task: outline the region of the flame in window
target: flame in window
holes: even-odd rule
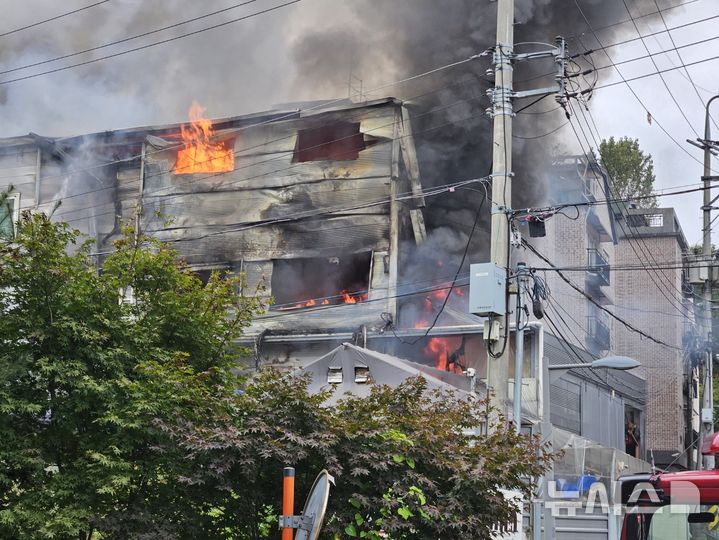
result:
[[[234,170],[234,156],[233,147],[224,142],[211,142],[214,133],[211,120],[204,117],[205,109],[194,100],[189,110],[190,125],[180,125],[181,136],[184,147],[178,151],[174,174],[210,173],[217,172],[228,172]]]

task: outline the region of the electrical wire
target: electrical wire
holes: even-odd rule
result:
[[[96,46],[82,50],[20,66],[0,71],[0,75],[2,75],[26,69],[85,54],[130,41],[151,35],[210,17],[225,12],[239,8],[258,1],[259,0],[247,0],[247,1],[237,4],[209,13],[188,19],[166,26]]]
[[[626,224],[630,231],[634,230],[632,236],[636,240],[640,251],[646,256],[647,262],[652,261],[655,265],[657,262],[652,251],[647,245],[645,240],[631,220],[627,219]],[[684,303],[682,299],[683,291],[679,290],[669,279],[665,279],[669,289],[674,289],[679,295],[679,299],[670,292],[671,300],[664,292],[664,288],[660,286],[659,289],[668,301],[680,312],[685,314],[689,312],[689,308]],[[587,118],[582,110],[582,116],[585,122],[595,144],[598,146],[601,138],[598,127],[591,112],[587,107],[587,113],[597,133],[599,140],[593,135]],[[607,177],[615,192],[618,193],[617,185],[612,175],[607,170]],[[623,220],[618,221],[623,233],[628,237]],[[641,256],[636,251],[632,242],[629,242],[630,246],[637,256],[638,260],[642,262]],[[624,208],[624,215],[630,215],[625,203],[621,203]],[[662,275],[657,273],[657,278],[662,282]],[[652,282],[656,283],[652,276]],[[679,306],[675,305],[677,301]]]
[[[641,15],[636,17],[638,19],[649,17],[657,14],[675,9],[684,7],[690,4],[698,2],[700,0],[687,0],[689,1],[680,2],[674,5],[671,5],[664,8],[659,8],[657,5],[657,11],[652,11]],[[616,22],[603,26],[595,27],[594,30],[596,31],[600,31],[631,22],[627,19]],[[573,37],[585,35],[584,32],[580,34],[573,34],[569,37]]]
[[[43,24],[57,20],[100,5],[108,2],[111,0],[102,0],[86,6],[46,19],[20,27],[0,33],[0,38],[23,31],[39,26]]]
[[[679,103],[669,86],[663,74],[658,74],[661,80],[670,97],[686,122],[698,138],[699,134],[688,118],[684,110]],[[655,70],[659,70],[659,68],[647,45],[645,40],[641,33],[637,24],[625,0],[621,0],[630,18],[644,48],[649,55]],[[604,51],[608,58],[609,57],[605,49]],[[611,59],[609,61],[613,63]]]
[[[661,293],[674,308],[681,312],[687,309],[683,307],[680,300],[678,304],[667,296],[663,289],[663,287],[659,285],[652,274],[647,270],[648,275]],[[580,146],[588,163],[592,163],[592,161],[587,150],[585,149],[579,134],[572,124],[572,126],[575,136],[580,144]],[[642,257],[636,249],[632,242],[629,242],[629,246],[634,252],[638,261],[642,262]],[[607,170],[607,177],[612,185],[613,185],[615,194],[619,193],[611,174]],[[630,236],[624,228],[623,221],[619,220],[617,221],[625,236],[629,238]],[[589,140],[580,121],[579,126],[584,136],[586,142],[589,144]],[[575,118],[578,118],[570,102],[568,105]],[[642,239],[640,235],[632,235],[640,240],[637,241],[641,243]],[[604,190],[604,186],[600,184],[600,189]],[[626,206],[624,210],[625,216],[627,213]],[[640,244],[640,250],[644,245],[645,244]]]
[[[591,61],[592,53],[599,51],[603,51],[611,46],[591,48],[583,46],[584,52],[574,56],[583,56],[592,66],[591,72],[597,73],[609,69],[615,69],[617,66],[629,64],[642,60],[651,59],[656,56],[663,55],[673,52],[680,54],[678,50],[704,44],[717,40],[719,36],[715,35],[709,37],[677,46],[673,48],[664,49],[658,52],[634,57],[622,60],[616,60],[612,64],[604,66],[597,66]],[[701,60],[676,66],[659,71],[663,73],[674,70],[684,69],[688,66],[699,64],[708,61],[716,59],[716,56],[705,60]],[[516,82],[519,84],[545,78],[551,76],[555,76],[557,72],[549,72],[538,75]],[[637,77],[626,78],[627,82],[651,76],[657,74],[657,71]],[[615,83],[606,84],[600,87],[611,86],[624,83],[619,81]],[[584,75],[584,71],[573,74],[569,74],[575,76]],[[656,34],[645,34],[644,37],[652,37],[656,35]],[[577,64],[574,60],[570,59],[570,63]],[[665,33],[667,31],[662,31],[657,34]],[[703,89],[710,93],[709,90]],[[718,14],[715,18],[719,18]]]
[[[451,284],[440,308],[437,312],[432,322],[427,328],[424,334],[411,341],[406,341],[396,334],[394,326],[392,330],[395,337],[405,344],[413,345],[422,339],[426,338],[429,333],[435,326],[439,318],[443,312],[452,293],[455,284],[458,278],[466,259],[477,224],[479,220],[484,203],[488,196],[485,191],[485,194],[480,202],[476,213],[474,222],[466,243],[461,259],[454,276]]]
[[[543,138],[553,134],[559,131],[565,127],[569,124],[569,119],[557,127],[545,133],[539,135],[531,136],[522,136],[514,134],[511,136],[514,138],[524,140],[534,140]]]
[[[398,80],[381,84],[363,92],[366,96],[388,88],[401,85],[478,59],[481,54],[476,54],[464,59],[447,64]],[[142,158],[142,153],[87,167],[84,167],[67,171],[62,174],[50,175],[43,177],[44,179],[63,178],[77,173],[86,172],[111,165],[127,163]],[[288,119],[294,119],[299,118],[300,109],[278,115],[268,119],[235,128],[234,132],[239,133],[251,129]],[[346,98],[338,98],[330,101],[322,101],[317,104],[300,110],[305,113],[326,109],[331,106],[347,102]],[[185,143],[178,144],[149,152],[145,155],[151,155],[164,152],[168,150],[183,148]],[[241,151],[263,146],[267,143],[263,143]],[[0,179],[11,179],[15,176],[5,176]],[[442,86],[438,91],[455,85]]]
[[[216,177],[227,177],[232,178],[236,172],[246,168],[255,168],[263,164],[278,161],[282,161],[294,154],[294,150],[286,152],[281,152],[280,155],[259,161],[255,161],[242,167],[235,167],[232,171],[209,174],[203,174],[202,178],[203,182]],[[302,163],[293,163],[288,166],[266,172],[229,181],[222,184],[225,188],[248,182],[252,180],[288,171],[303,165]],[[185,196],[189,193],[162,193],[173,186],[163,186],[153,190],[143,190],[142,199],[157,197],[161,197],[165,203],[170,198]],[[390,144],[395,141],[432,131],[450,125],[457,124],[457,119],[449,121],[411,134],[383,139],[375,144]],[[60,198],[43,201],[43,206],[58,201],[65,201],[94,192],[105,191],[113,187],[105,187],[94,190],[89,190]],[[308,147],[307,150],[317,148],[354,137],[354,134]],[[98,205],[91,205],[70,209],[60,215],[93,209]],[[161,177],[171,172],[161,169],[158,173],[144,175],[144,181],[156,177]],[[363,132],[365,134],[394,125],[394,121],[387,124],[368,129]],[[416,118],[453,106],[449,105],[432,109],[415,117]],[[115,215],[114,205],[112,210],[94,215],[94,217],[100,217],[104,215]],[[229,190],[225,189],[215,193],[227,193],[242,191],[241,187],[236,190]],[[87,219],[84,217],[65,221],[70,223]],[[468,120],[477,117],[480,113],[461,120]],[[466,103],[465,99],[459,102]]]
[[[542,260],[554,268],[558,276],[576,291],[587,299],[599,309],[607,313],[613,318],[630,330],[660,345],[673,349],[683,351],[683,349],[669,344],[637,328],[633,325],[604,307],[596,301],[593,297],[589,295],[563,274],[562,270],[556,270],[556,266],[548,258],[542,254],[526,240],[522,240],[522,244],[526,247]]]
[[[237,18],[183,34],[140,46],[76,63],[44,71],[37,73],[0,81],[0,85],[5,85],[63,71],[117,57],[121,56],[178,40],[222,27],[245,20],[301,2],[303,0],[290,0],[290,1]]]
[[[698,85],[696,84],[688,70],[684,64],[684,60],[679,50],[670,30],[666,20],[665,19],[663,13],[659,12],[660,18],[672,45],[673,49],[676,53],[678,59],[686,74],[686,78],[690,83],[703,108],[706,108],[706,104],[699,91]],[[716,129],[719,128],[711,115],[710,117]],[[659,9],[657,0],[653,0],[655,6]],[[658,38],[653,38],[660,46]],[[705,91],[710,92],[705,89]]]

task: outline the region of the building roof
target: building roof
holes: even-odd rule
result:
[[[619,218],[625,220],[629,226],[629,231],[625,231],[623,227],[620,232],[621,238],[632,237],[675,237],[683,250],[688,249],[688,244],[675,212],[674,208],[668,207],[666,208],[627,208]]]
[[[345,99],[302,102],[282,104],[270,110],[229,117],[211,119],[214,131],[297,119],[325,113],[394,104],[401,105],[402,101],[392,97],[360,102],[352,102]],[[27,135],[4,138],[0,138],[0,147],[36,144],[39,139],[53,143],[60,143],[75,144],[80,140],[92,139],[99,142],[129,143],[143,139],[148,133],[160,136],[164,133],[175,133],[183,122],[117,129],[85,134],[81,134],[57,136],[45,136],[31,133]]]
[[[331,386],[336,390],[329,402],[335,403],[345,394],[349,393],[360,397],[369,396],[373,383],[395,387],[410,378],[420,376],[426,380],[428,390],[451,391],[465,397],[471,396],[469,377],[435,369],[431,367],[353,345],[349,343],[344,343],[318,359],[304,366],[301,371],[310,375],[312,379],[309,389],[312,392],[318,392]],[[339,379],[341,373],[341,382],[328,383],[328,373],[334,374]],[[364,383],[362,375],[369,369],[369,379]],[[478,380],[476,391],[481,392]]]

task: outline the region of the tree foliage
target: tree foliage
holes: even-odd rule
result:
[[[623,137],[618,140],[611,137],[601,142],[599,149],[602,164],[609,174],[611,178],[610,186],[614,196],[621,199],[637,197],[636,202],[638,206],[649,208],[656,207],[656,199],[653,195],[653,185],[655,178],[652,156],[643,152],[640,147],[638,140],[627,137]]]
[[[215,275],[205,287],[181,262],[174,251],[143,237],[136,240],[129,229],[99,273],[90,260],[89,245],[79,243],[79,234],[63,224],[51,224],[44,215],[24,213],[14,243],[3,243],[0,249],[0,507],[0,538],[92,538],[93,531],[104,531],[104,537],[171,536],[181,530],[192,536],[192,526],[205,512],[195,486],[179,481],[189,473],[185,453],[162,429],[162,421],[198,421],[224,413],[225,404],[213,396],[233,391],[238,382],[229,372],[237,355],[229,345],[259,307],[255,299],[243,295],[240,281]],[[136,304],[118,302],[119,292],[132,288]]]
[[[395,389],[376,385],[369,398],[345,397],[335,406],[327,405],[328,393],[309,394],[307,378],[264,370],[248,381],[233,370],[240,352],[232,343],[262,306],[253,296],[245,296],[241,277],[213,275],[205,286],[169,247],[135,235],[129,228],[99,272],[76,232],[41,215],[23,214],[15,241],[0,245],[0,537],[24,539],[204,538],[253,539],[276,537],[281,497],[281,471],[286,464],[297,467],[297,499],[303,500],[316,473],[325,467],[338,480],[330,498],[324,538],[378,538],[381,530],[391,538],[489,538],[493,526],[514,520],[514,510],[499,488],[531,492],[531,479],[542,473],[550,457],[537,441],[501,428],[489,436],[474,432],[487,416],[484,402],[428,393],[423,379],[411,379]],[[135,303],[118,302],[118,295],[132,287]]]

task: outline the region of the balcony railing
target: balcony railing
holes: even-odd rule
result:
[[[611,335],[609,327],[607,323],[597,316],[587,316],[588,328],[588,333],[592,343],[591,344],[596,350],[603,351],[610,350],[611,346]]]
[[[610,284],[609,258],[607,252],[598,247],[596,248],[587,248],[588,269],[589,275],[596,280],[598,285],[602,286],[606,286]]]

